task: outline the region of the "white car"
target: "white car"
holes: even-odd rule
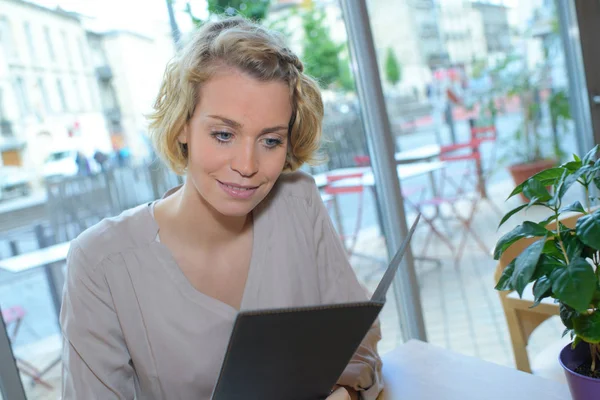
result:
[[[50,153],[43,165],[42,170],[42,174],[44,178],[61,177],[69,177],[77,175],[79,169],[77,163],[77,151],[73,150],[58,150]]]
[[[30,192],[30,178],[23,168],[15,166],[0,166],[0,199],[7,197],[11,197],[14,195],[19,196],[27,196]]]

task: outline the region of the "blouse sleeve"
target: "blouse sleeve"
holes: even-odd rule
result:
[[[321,295],[323,303],[335,303],[361,301],[367,300],[367,290],[360,285],[354,272],[349,262],[347,253],[334,227],[316,186],[313,182],[311,207],[314,214],[314,235],[316,243],[317,257]],[[383,388],[382,371],[382,363],[377,351],[377,344],[381,338],[379,319],[376,320],[347,367],[340,378],[338,384],[351,387],[358,391],[364,400],[375,400]]]
[[[134,399],[133,369],[117,316],[114,309],[108,285],[103,272],[103,263],[95,266],[89,261],[75,239],[71,245],[67,260],[67,274],[60,319],[63,338],[63,400],[96,399],[108,399],[130,400]]]

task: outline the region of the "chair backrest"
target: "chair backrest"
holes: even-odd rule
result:
[[[370,166],[370,157],[366,155],[358,155],[354,157],[354,161],[357,166]]]
[[[481,155],[479,151],[479,146],[482,140],[476,139],[469,141],[470,142],[448,145],[444,145],[440,147],[440,155],[439,157],[440,161],[450,162],[457,161],[467,161],[469,160],[478,161],[481,159]]]
[[[358,172],[354,173],[341,174],[329,175],[326,176],[327,184],[324,189],[326,194],[335,195],[342,194],[361,193],[364,191],[364,187],[361,180],[362,180],[363,174],[362,172]],[[342,185],[340,186],[333,184],[346,179],[357,179],[361,181],[361,184],[346,185]]]
[[[25,316],[25,310],[20,306],[13,306],[8,308],[2,309],[1,314],[2,317],[6,325],[10,325],[12,323],[21,319]]]
[[[478,139],[481,141],[495,141],[497,138],[497,130],[494,124],[487,126],[480,126],[474,127],[476,126],[470,128],[471,138],[473,140]]]
[[[530,245],[541,238],[537,237],[534,237],[532,238],[524,238],[519,240],[514,243],[503,253],[498,262],[494,275],[494,282],[497,282],[506,267]],[[559,219],[562,224],[569,228],[574,228],[577,221],[583,214],[574,212],[566,214]],[[557,223],[558,222],[554,221],[545,226],[552,230],[556,229]],[[507,295],[509,292],[505,292],[500,295]],[[594,207],[592,210],[596,209],[598,207]]]

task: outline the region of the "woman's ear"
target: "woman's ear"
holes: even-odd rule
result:
[[[183,128],[177,139],[181,144],[187,144],[188,142],[189,123],[186,123]]]

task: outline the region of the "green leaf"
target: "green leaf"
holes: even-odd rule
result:
[[[536,280],[544,276],[551,276],[555,269],[564,267],[564,263],[560,261],[563,253],[558,250],[555,252],[558,253],[558,258],[553,257],[548,254],[546,250],[549,248],[548,244],[553,244],[554,240],[547,240],[539,260],[535,271],[533,277],[532,275],[532,280]],[[555,253],[554,248],[550,252]]]
[[[582,160],[582,165],[587,165],[593,162],[594,159],[597,152],[598,152],[599,147],[600,146],[596,145],[586,154]]]
[[[532,308],[540,304],[543,299],[551,296],[552,281],[546,276],[542,276],[537,280],[533,286],[533,292],[535,300],[534,304],[529,308]]]
[[[583,216],[577,220],[576,227],[576,234],[584,244],[597,250],[600,250],[600,209],[590,214]]]
[[[502,226],[508,219],[521,210],[526,207],[527,207],[527,204],[523,204],[510,211],[504,216],[499,224],[498,228]]]
[[[501,276],[498,281],[497,285],[495,286],[495,290],[502,291],[511,290],[513,289],[510,283],[514,271],[515,265],[515,260],[513,260],[505,267]]]
[[[574,349],[581,343],[582,339],[580,336],[575,336],[574,340],[573,338],[574,332],[572,329],[571,333],[571,337],[573,340],[572,345],[572,349]]]
[[[564,338],[567,334],[572,332],[572,329],[566,328],[563,332],[561,337],[563,337]]]
[[[547,238],[545,236],[543,239],[536,241],[525,249],[516,259],[514,272],[511,279],[511,284],[521,298],[524,289],[530,281],[534,273],[542,251],[545,242]]]
[[[534,175],[524,182],[515,187],[515,188],[508,197],[508,199],[518,194],[522,193],[527,182],[530,179],[540,182],[544,186],[551,186],[555,184],[560,178],[564,171],[563,168],[558,167],[554,167],[542,171]]]
[[[558,180],[555,185],[555,190],[553,196],[553,197],[548,203],[550,207],[556,207],[558,206],[560,202],[560,198],[559,196],[561,187],[563,186],[565,180],[569,173],[568,170],[564,169],[561,171],[563,172],[561,176]]]
[[[533,206],[536,205],[543,205],[543,204],[539,202],[539,198],[537,197],[533,197],[530,201],[526,206],[525,210],[527,210]]]
[[[583,168],[571,173],[570,175],[566,169],[558,182],[557,188],[551,201],[549,201],[549,205],[553,207],[559,206],[562,199],[564,195],[568,190],[577,180],[582,174],[586,172],[584,168]]]
[[[584,248],[584,245],[579,239],[576,235],[573,235],[571,230],[565,232],[561,232],[563,243],[567,254],[567,258],[570,260],[580,257]]]
[[[563,208],[559,211],[560,213],[567,212],[574,212],[585,213],[585,209],[579,201],[575,201],[575,202]]]
[[[561,165],[561,168],[567,169],[569,172],[573,172],[577,170],[582,167],[582,163],[580,159],[579,161],[575,160],[577,161],[572,161],[565,163]]]
[[[592,268],[584,258],[574,258],[566,267],[556,269],[552,274],[550,278],[553,282],[552,289],[555,297],[579,312],[585,312],[591,303],[593,295],[597,285],[597,280]]]
[[[593,182],[596,187],[596,188],[600,189],[600,176],[594,176],[593,181]]]
[[[581,162],[581,160],[577,154],[573,154],[573,157],[576,162]]]
[[[530,221],[526,221],[519,225],[509,232],[503,235],[497,242],[494,252],[494,259],[498,260],[505,250],[518,240],[524,238],[546,236],[549,232],[546,228],[536,223]]]
[[[531,179],[537,180],[545,186],[550,186],[554,184],[559,180],[563,173],[563,168],[559,167],[552,167],[554,168],[549,168],[538,173],[532,176]]]
[[[545,227],[556,219],[556,215],[554,213],[547,218],[539,223],[539,225],[545,226]]]
[[[523,182],[515,187],[511,193],[507,198],[507,200],[513,197],[514,196],[519,194],[523,192],[523,187],[524,189],[525,182]]]
[[[567,305],[563,303],[559,303],[559,313],[561,320],[563,324],[568,330],[573,329],[573,318],[577,316],[578,315],[576,311]]]
[[[541,202],[545,202],[549,201],[552,197],[544,185],[540,181],[533,179],[528,179],[525,183],[523,190],[523,194],[529,199],[533,199],[537,198],[537,200]]]
[[[573,319],[573,327],[577,336],[586,342],[591,343],[600,343],[600,311],[596,311],[591,314],[587,314],[579,315]]]

